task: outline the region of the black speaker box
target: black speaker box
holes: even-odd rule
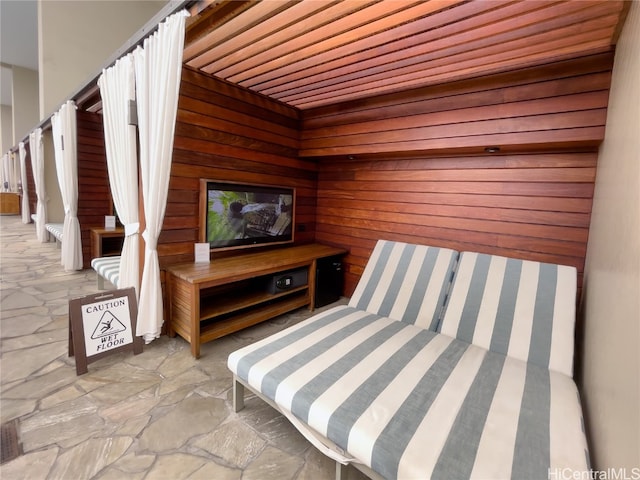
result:
[[[271,294],[275,294],[301,286],[307,285],[308,281],[308,269],[304,267],[276,274],[271,277],[268,284],[268,290]]]

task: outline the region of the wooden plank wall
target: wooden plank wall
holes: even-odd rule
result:
[[[26,183],[27,187],[27,191],[29,198],[29,202],[30,214],[32,215],[36,213],[37,203],[37,197],[35,187],[35,181],[32,168],[31,161],[31,155],[30,144],[27,140],[25,143],[26,154],[25,163],[26,175],[27,179]]]
[[[498,145],[505,151],[524,151],[591,147],[595,149],[603,138],[613,57],[611,52],[529,69],[414,90],[320,108],[305,112],[300,155],[306,157],[395,154],[400,152],[453,153],[479,153],[487,146]]]
[[[347,264],[347,294],[351,295],[376,239],[381,238],[426,244],[576,266],[582,275],[587,242],[597,157],[595,153],[560,153],[546,154],[463,157],[441,157],[406,159],[366,160],[351,162],[325,161],[319,177],[317,221],[317,240],[351,249]]]
[[[104,215],[113,215],[113,203],[109,186],[103,128],[102,115],[94,113],[78,110],[77,114],[78,182],[78,218],[81,228],[81,234],[83,250],[83,260],[84,268],[90,268],[91,254],[90,228],[104,226]]]
[[[162,232],[159,239],[158,247],[161,269],[171,264],[194,261],[194,242],[200,241],[199,220],[199,180],[203,178],[259,184],[268,184],[297,187],[295,243],[312,242],[315,236],[316,162],[298,159],[299,125],[299,112],[282,104],[185,67],[182,74],[168,203]]]
[[[317,240],[350,249],[346,262],[346,296],[351,294],[377,238],[421,243],[577,266],[580,287],[586,250],[597,159],[597,146],[603,139],[612,61],[611,55],[600,55],[570,62],[427,89],[306,112],[300,150],[304,156],[319,157]],[[499,145],[503,150],[497,154],[485,154],[484,146]]]

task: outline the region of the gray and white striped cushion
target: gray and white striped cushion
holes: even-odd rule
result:
[[[379,240],[374,249],[350,301],[349,306],[428,329],[435,330],[439,321],[444,300],[447,293],[458,253],[450,249]]]
[[[63,234],[64,224],[58,223],[52,224],[54,223],[49,223],[45,225],[46,230],[54,236],[57,240],[61,242],[63,238]]]
[[[452,288],[439,329],[442,333],[499,353],[504,354],[572,376],[577,275],[575,267],[555,265],[463,251],[460,257]]]
[[[108,257],[100,257],[92,259],[91,264],[92,267],[97,273],[99,275],[107,280],[115,286],[118,287],[119,280],[120,256],[112,256]]]
[[[279,410],[298,419],[299,428],[304,434],[320,436],[330,440],[347,457],[354,458],[386,478],[414,479],[421,478],[548,478],[549,470],[588,471],[588,453],[577,389],[571,378],[548,369],[495,353],[448,336],[345,306],[339,306],[231,354],[227,362],[231,371],[252,389],[274,402]]]

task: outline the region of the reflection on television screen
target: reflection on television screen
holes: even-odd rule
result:
[[[249,246],[265,243],[293,242],[294,205],[295,197],[294,189],[281,187],[243,185],[215,182],[206,182],[206,241],[214,248],[221,248],[241,246]]]

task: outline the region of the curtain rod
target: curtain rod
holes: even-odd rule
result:
[[[137,32],[131,37],[108,59],[98,72],[92,75],[77,89],[46,116],[23,137],[18,143],[28,141],[29,135],[32,131],[38,128],[45,130],[51,128],[51,118],[68,100],[75,100],[95,85],[103,70],[113,65],[118,59],[131,52],[156,30],[159,24],[165,19],[174,13],[184,8],[188,8],[192,5],[199,3],[197,0],[169,0],[167,4],[150,20]],[[16,152],[18,147],[15,145],[8,150]]]

